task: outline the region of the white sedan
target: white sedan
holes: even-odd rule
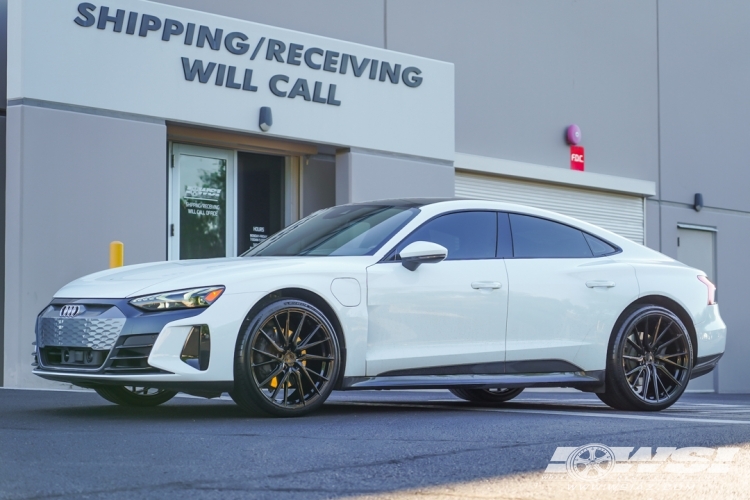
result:
[[[704,273],[598,227],[559,214],[520,205],[474,200],[410,199],[353,204],[322,210],[288,227],[237,258],[152,263],[107,270],[77,280],[60,289],[36,322],[35,375],[94,389],[105,399],[123,405],[153,406],[167,401],[179,391],[213,398],[226,391],[245,410],[280,416],[300,416],[320,407],[333,390],[401,389],[446,389],[472,402],[503,403],[529,387],[570,387],[594,393],[608,405],[623,410],[661,410],[676,402],[691,379],[712,371],[725,349],[726,329],[715,302],[715,288]]]

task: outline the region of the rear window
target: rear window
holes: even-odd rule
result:
[[[514,254],[514,258],[590,258],[594,255],[582,231],[560,223],[536,217],[517,214],[510,214],[510,219]]]

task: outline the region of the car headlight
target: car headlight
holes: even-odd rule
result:
[[[166,292],[135,298],[128,303],[143,310],[150,311],[154,311],[171,310],[193,308],[204,308],[209,306],[213,303],[221,296],[225,289],[223,286],[214,286],[191,289]]]

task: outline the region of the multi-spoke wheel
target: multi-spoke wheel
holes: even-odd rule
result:
[[[148,407],[157,406],[166,402],[173,398],[177,392],[161,389],[136,386],[101,386],[94,389],[100,396],[109,401],[116,404],[125,406]]]
[[[679,399],[689,382],[693,364],[693,350],[691,338],[685,326],[677,316],[665,308],[656,306],[644,306],[632,313],[616,333],[607,361],[606,384],[606,394],[599,394],[600,399],[609,405],[618,409],[655,411],[667,408]]]
[[[310,304],[299,300],[288,299],[276,302],[266,307],[251,320],[249,326],[240,334],[235,361],[235,388],[231,395],[235,402],[248,411],[258,410],[277,416],[299,416],[310,412],[322,405],[333,389],[340,367],[340,349],[337,335],[332,325],[322,312]]]
[[[500,403],[508,401],[519,395],[524,389],[522,388],[502,388],[480,389],[473,389],[453,388],[449,391],[456,396],[467,401],[487,403]]]

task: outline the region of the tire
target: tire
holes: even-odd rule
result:
[[[154,407],[162,404],[172,399],[177,393],[173,391],[145,387],[131,386],[104,386],[94,389],[98,394],[108,401],[122,406],[139,407]]]
[[[606,404],[618,410],[633,411],[658,411],[668,408],[680,398],[689,382],[693,366],[693,346],[689,332],[680,319],[671,311],[663,307],[652,305],[645,305],[633,310],[616,330],[610,343],[605,378],[605,393],[596,395]]]
[[[294,299],[283,299],[268,305],[252,318],[247,328],[240,333],[235,354],[234,375],[235,387],[230,396],[242,408],[252,414],[262,413],[279,417],[295,417],[305,415],[321,407],[332,391],[337,380],[342,361],[338,335],[331,323],[321,311],[309,303]]]
[[[518,396],[525,388],[504,388],[482,389],[470,389],[454,388],[448,390],[456,396],[467,401],[486,403],[501,403],[506,402]]]

